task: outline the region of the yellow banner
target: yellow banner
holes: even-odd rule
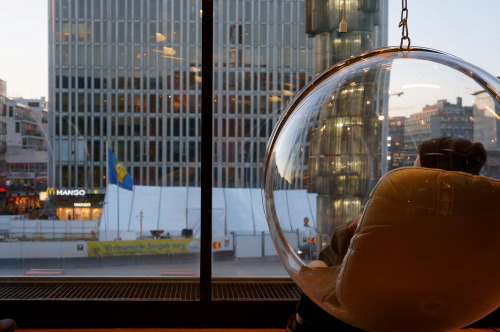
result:
[[[91,241],[87,243],[87,252],[89,257],[119,256],[140,255],[152,255],[176,253],[191,253],[200,251],[200,244],[199,239],[187,238],[175,238],[171,239],[138,240],[124,241]]]

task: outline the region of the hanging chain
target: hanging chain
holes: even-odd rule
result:
[[[401,20],[398,27],[402,27],[402,35],[401,39],[400,48],[403,48],[403,44],[406,39],[407,44],[406,48],[409,49],[410,47],[411,41],[408,35],[408,15],[407,0],[402,0]]]

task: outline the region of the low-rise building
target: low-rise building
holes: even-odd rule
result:
[[[48,142],[46,134],[47,128],[47,114],[46,101],[43,97],[39,99],[26,99],[22,98],[10,99],[5,98],[5,110],[6,144],[4,181],[7,189],[6,202],[4,211],[16,213],[27,213],[36,209],[39,205],[38,192],[46,190],[48,155]]]
[[[445,99],[439,100],[433,105],[428,105],[423,108],[422,112],[411,114],[404,124],[405,128],[405,158],[413,163],[416,157],[416,148],[424,141],[436,137],[446,136],[473,139],[474,127],[474,120],[472,106],[463,106],[461,97],[457,97],[455,105]]]

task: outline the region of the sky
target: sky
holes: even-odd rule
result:
[[[0,79],[7,81],[7,97],[38,98],[48,95],[48,0],[0,0]]]
[[[454,55],[483,69],[496,76],[500,76],[500,43],[500,26],[499,22],[500,0],[477,0],[473,2],[469,0],[407,0],[407,4],[409,13],[408,18],[409,35],[411,39],[411,46],[420,46],[439,50]],[[400,44],[401,36],[401,30],[398,26],[401,16],[401,0],[389,0],[389,44],[394,46]]]
[[[408,12],[408,28],[411,45],[436,49],[454,55],[483,69],[496,76],[500,76],[500,24],[497,17],[500,12],[500,0],[453,0],[407,0]],[[48,95],[48,0],[0,0],[0,79],[7,81],[7,97],[37,98]],[[401,37],[401,30],[398,26],[401,16],[402,0],[388,0],[389,10],[389,46],[399,46]]]

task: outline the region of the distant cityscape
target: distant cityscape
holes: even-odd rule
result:
[[[124,164],[138,186],[196,187],[200,185],[201,44],[201,16],[198,2],[154,1],[154,7],[145,1],[135,0],[127,3],[80,0],[66,1],[51,1],[49,51],[49,96],[38,99],[7,98],[8,82],[0,80],[0,212],[25,215],[32,219],[51,218],[82,220],[98,220],[101,214],[107,180],[106,147],[110,147]],[[218,2],[218,14],[214,32],[214,186],[222,188],[259,188],[264,150],[275,123],[291,99],[316,75],[338,61],[356,53],[385,45],[387,38],[384,16],[386,1],[351,1],[348,13],[350,33],[342,35],[331,24],[340,20],[339,12],[324,16],[319,8],[308,8],[303,0],[285,1],[246,1],[231,6],[226,0]],[[483,141],[492,158],[497,158],[499,130],[488,109],[500,113],[481,92],[477,92],[473,106],[463,105],[460,97],[453,101],[440,100],[407,117],[388,117],[386,170],[413,165],[416,146],[425,139],[438,136],[459,136]],[[86,193],[82,195],[47,195],[49,188]],[[481,136],[486,129],[498,133],[494,139]],[[319,183],[309,185],[320,193]],[[315,56],[319,51],[327,55],[320,58]],[[490,174],[498,174],[496,170],[489,169]],[[342,2],[333,2],[340,8]]]

